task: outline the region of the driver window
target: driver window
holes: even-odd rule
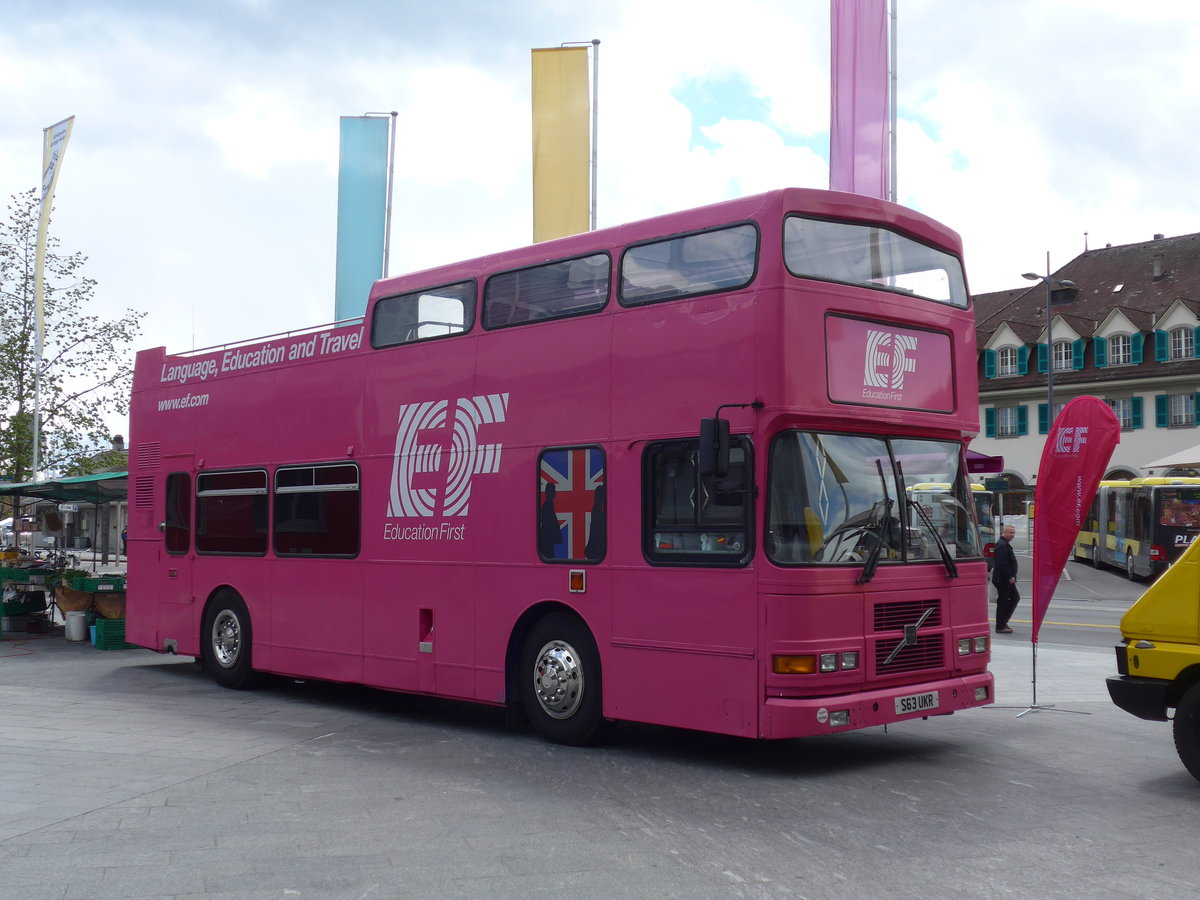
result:
[[[751,457],[748,440],[735,437],[730,450],[730,473],[721,480],[699,475],[697,462],[698,444],[696,440],[666,442],[649,445],[644,458],[644,554],[650,562],[669,564],[735,566],[745,565],[749,560],[748,540],[752,508],[750,488]]]

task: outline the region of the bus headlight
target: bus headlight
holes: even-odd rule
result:
[[[838,667],[838,655],[835,653],[826,653],[820,655],[820,671],[824,673],[837,671]]]
[[[986,635],[982,635],[974,637],[974,651],[977,653],[984,653],[988,652],[989,646],[989,637]]]
[[[849,726],[850,722],[850,714],[848,710],[836,710],[829,713],[829,725],[833,727]]]
[[[972,651],[972,647],[973,643],[971,638],[962,638],[957,641],[958,653],[961,656],[969,655]]]
[[[844,670],[854,670],[858,668],[859,662],[859,655],[858,651],[846,651],[841,654],[841,668]]]

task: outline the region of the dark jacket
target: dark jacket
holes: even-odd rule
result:
[[[994,564],[992,572],[992,583],[998,585],[1008,583],[1010,579],[1016,578],[1018,570],[1017,559],[1009,541],[1002,538],[995,544],[994,557]]]

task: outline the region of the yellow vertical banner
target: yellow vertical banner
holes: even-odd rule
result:
[[[589,228],[590,197],[589,176],[590,147],[588,47],[532,49],[533,236],[535,242],[586,232]]]
[[[35,286],[35,328],[36,350],[39,361],[44,343],[43,299],[44,285],[44,266],[48,227],[54,192],[60,168],[60,163],[72,130],[74,115],[49,127],[44,130],[43,165],[39,222],[36,245]]]

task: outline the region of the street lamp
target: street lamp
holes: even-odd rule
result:
[[[1052,278],[1050,271],[1050,257],[1047,251],[1047,271],[1045,276],[1030,272],[1023,273],[1022,277],[1028,280],[1044,282],[1045,288],[1045,295],[1047,338],[1047,396],[1048,400],[1047,419],[1047,430],[1053,424],[1054,416],[1053,381],[1054,351],[1054,344],[1052,338],[1052,291],[1054,287],[1067,288],[1074,288],[1078,286],[1070,280]]]

